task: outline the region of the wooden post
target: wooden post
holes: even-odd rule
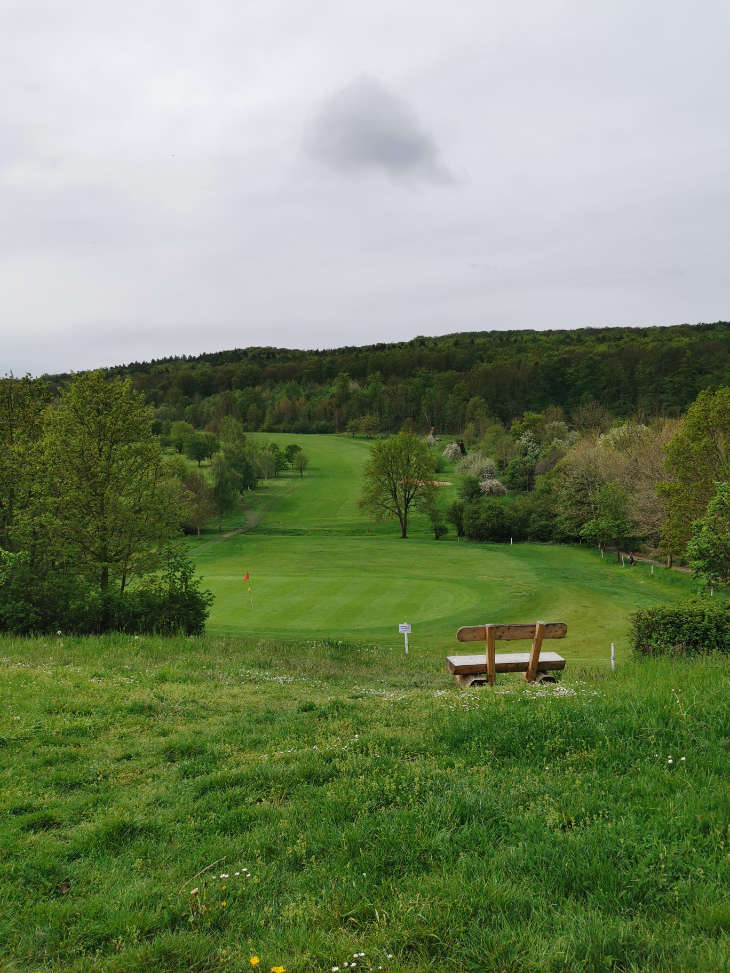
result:
[[[535,681],[537,673],[540,653],[545,630],[545,622],[537,621],[535,628],[535,633],[529,657],[527,670],[524,677],[527,682],[531,683]]]
[[[495,626],[490,624],[485,624],[486,640],[486,650],[487,678],[489,685],[494,686],[496,681],[495,656],[496,643],[495,632]]]

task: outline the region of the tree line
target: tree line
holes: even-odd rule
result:
[[[197,430],[216,433],[224,416],[234,417],[247,431],[344,432],[369,436],[397,432],[409,420],[418,430],[431,427],[463,433],[473,421],[475,403],[484,403],[487,413],[507,424],[527,411],[542,411],[553,405],[569,415],[597,401],[614,415],[647,417],[681,415],[702,389],[730,383],[730,323],[720,323],[662,328],[607,328],[566,331],[515,331],[456,334],[397,343],[318,351],[254,348],[131,364],[108,370],[108,375],[127,377],[155,411],[156,431],[167,436],[174,422],[186,422]],[[69,378],[61,375],[47,379],[57,388]]]

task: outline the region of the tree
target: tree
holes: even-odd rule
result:
[[[185,454],[189,459],[197,461],[199,468],[202,460],[212,457],[217,445],[216,438],[212,433],[206,432],[195,432],[185,440],[184,447]]]
[[[267,447],[267,451],[273,459],[273,475],[277,478],[279,473],[285,471],[287,464],[287,459],[285,453],[280,448],[277,443],[273,442]]]
[[[276,462],[275,458],[271,452],[267,450],[262,450],[257,454],[256,463],[258,474],[266,480],[276,472]]]
[[[219,444],[225,453],[233,448],[240,449],[246,447],[247,439],[242,423],[233,416],[227,414],[221,419],[218,431]]]
[[[423,503],[423,509],[431,524],[435,539],[438,540],[443,536],[448,533],[448,527],[445,520],[445,515],[443,507],[439,501],[435,489]]]
[[[505,478],[505,484],[511,491],[520,492],[525,492],[530,491],[534,487],[535,469],[535,459],[529,456],[524,456],[513,459],[509,462]]]
[[[688,410],[679,430],[666,448],[666,469],[672,478],[660,484],[659,490],[667,505],[668,517],[662,528],[662,542],[668,555],[682,552],[691,535],[693,522],[703,515],[716,490],[715,483],[727,481],[730,475],[730,387],[724,387],[713,393],[708,390],[701,392]]]
[[[290,466],[294,467],[295,463],[294,463],[296,455],[301,452],[301,447],[296,444],[290,444],[285,448],[284,452],[286,459]]]
[[[686,550],[694,576],[701,578],[710,587],[725,587],[730,585],[730,482],[718,482],[715,497],[710,501],[705,516],[694,523],[692,527],[692,537]]]
[[[307,467],[309,463],[309,460],[307,456],[304,452],[300,451],[295,455],[294,460],[294,465],[302,478],[304,471]]]
[[[258,483],[259,473],[255,446],[248,442],[242,423],[229,414],[221,420],[219,431],[220,446],[226,461],[239,478],[239,489],[255,489]]]
[[[195,430],[191,424],[185,421],[179,420],[172,422],[168,438],[170,443],[178,453],[183,453],[187,440],[195,434]]]
[[[222,454],[218,453],[212,459],[211,467],[213,484],[212,489],[212,500],[215,511],[218,516],[218,532],[222,531],[222,520],[224,516],[234,510],[239,497],[240,481],[238,476]]]
[[[454,500],[449,506],[446,513],[447,520],[452,523],[456,530],[458,540],[464,536],[465,530],[464,522],[466,503],[462,500]]]
[[[186,503],[186,510],[185,525],[190,527],[196,531],[196,535],[200,537],[201,529],[213,516],[216,512],[213,496],[213,491],[203,474],[196,472],[192,472],[183,480]]]
[[[366,414],[359,422],[359,430],[361,434],[367,438],[373,438],[378,434],[379,428],[379,422],[377,416],[370,414]]]
[[[480,491],[482,495],[499,496],[504,496],[506,493],[506,489],[504,486],[497,478],[485,477],[480,480],[479,485]]]
[[[601,487],[598,493],[596,514],[582,526],[580,533],[583,538],[599,545],[602,551],[609,542],[615,544],[617,560],[620,560],[620,547],[634,537],[635,528],[629,517],[629,498],[627,492],[615,484],[609,483]]]
[[[36,447],[33,498],[24,516],[25,549],[64,565],[67,572],[91,578],[104,592],[115,579],[123,591],[130,577],[151,571],[156,566],[163,546],[178,530],[178,512],[171,498],[159,441],[152,431],[153,415],[129,380],[107,381],[101,371],[76,375],[61,393],[58,407],[46,413],[43,434]]]
[[[402,432],[381,442],[376,442],[371,448],[369,457],[364,470],[364,482],[360,506],[368,511],[378,520],[389,518],[397,519],[401,525],[401,538],[406,538],[409,513],[417,506],[428,502],[433,492],[434,463],[427,446],[420,438],[412,433]]]
[[[26,377],[19,379],[10,376],[0,379],[0,484],[0,548],[14,549],[13,534],[17,511],[27,505],[29,493],[32,487],[31,460],[34,446],[41,434],[43,412],[50,397],[48,388],[40,381]]]

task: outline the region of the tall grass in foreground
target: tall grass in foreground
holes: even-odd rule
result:
[[[261,957],[261,969],[321,970],[356,962],[355,970],[584,971],[709,971],[730,969],[730,795],[729,790],[730,676],[724,659],[637,662],[615,673],[570,669],[556,689],[529,688],[504,677],[496,688],[459,693],[444,673],[411,668],[385,650],[323,642],[297,648],[272,642],[117,638],[0,641],[0,903],[0,954],[7,970],[248,970],[251,956]]]

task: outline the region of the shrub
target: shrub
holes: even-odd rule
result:
[[[730,606],[726,603],[695,599],[678,605],[661,605],[639,611],[632,616],[631,640],[633,652],[641,656],[652,655],[687,656],[719,652],[730,654]]]
[[[465,508],[464,523],[464,528],[466,536],[473,540],[505,542],[509,540],[512,535],[512,522],[510,505],[496,498],[486,497],[479,501],[470,504]]]
[[[550,497],[548,493],[536,490],[532,493],[522,495],[516,498],[512,505],[513,527],[513,535],[515,539],[525,539],[531,541],[549,541],[555,538],[555,520]]]
[[[172,545],[164,551],[163,566],[159,573],[146,579],[139,587],[121,592],[115,587],[103,592],[84,579],[52,570],[40,571],[32,566],[26,553],[11,555],[0,551],[0,630],[18,635],[50,633],[60,630],[65,633],[82,635],[118,631],[134,634],[199,634],[203,632],[213,598],[210,592],[200,590],[200,579],[195,577],[193,564],[184,552]]]

